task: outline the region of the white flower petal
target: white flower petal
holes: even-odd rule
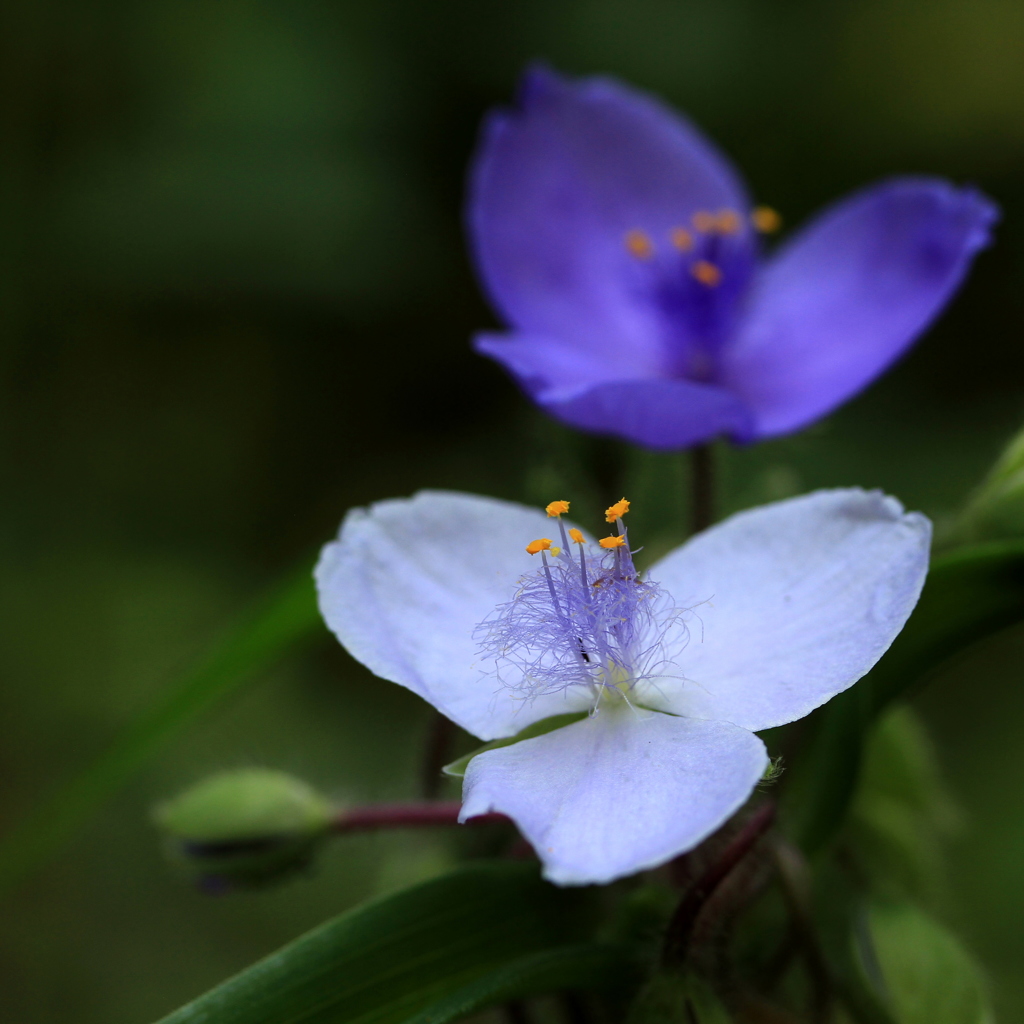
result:
[[[688,719],[623,707],[605,710],[592,717],[544,735],[477,755],[470,763],[465,779],[461,821],[493,810],[512,817],[544,863],[544,876],[557,884],[604,883],[662,863],[700,843],[743,804],[769,763],[763,744],[754,734],[726,723]]]
[[[686,682],[662,688],[659,706],[678,713],[727,721],[751,730],[761,730],[799,719],[860,679],[886,651],[916,605],[927,571],[931,530],[929,521],[919,513],[905,514],[899,502],[878,492],[847,489],[818,492],[740,513],[701,534],[652,567],[648,576],[663,586],[681,607],[692,607],[689,643],[678,662]],[[656,699],[645,691],[644,700]]]
[[[557,522],[538,510],[506,502],[457,493],[422,491],[410,499],[389,500],[348,513],[337,540],[324,548],[315,572],[321,610],[329,627],[351,654],[374,672],[419,694],[456,723],[485,740],[512,735],[542,717],[586,708],[585,693],[553,694],[526,701],[493,678],[494,665],[482,662],[472,630],[500,604],[512,598],[520,575],[539,568],[539,559],[526,554],[525,545],[539,537],[559,538]]]

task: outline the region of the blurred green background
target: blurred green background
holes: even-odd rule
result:
[[[1003,206],[1005,221],[953,308],[894,372],[824,424],[796,437],[727,455],[723,505],[733,508],[832,483],[883,487],[945,524],[1024,415],[1024,59],[1024,5],[1017,0],[530,0],[505,4],[450,0],[203,2],[11,0],[3,6],[0,303],[0,830],[8,827],[150,705],[245,603],[330,537],[346,507],[428,486],[461,488],[531,501],[616,499],[584,484],[587,469],[623,452],[572,437],[529,409],[499,369],[468,351],[470,331],[492,323],[464,253],[459,214],[465,167],[483,110],[508,98],[523,62],[542,57],[570,73],[609,72],[660,93],[692,115],[741,165],[757,198],[780,209],[791,226],[846,190],[886,174],[926,171],[977,183]],[[251,685],[173,743],[0,911],[0,1020],[142,1024],[340,909],[443,868],[456,839],[439,835],[357,837],[336,845],[311,877],[256,895],[203,898],[165,868],[146,815],[152,803],[220,768],[259,764],[293,771],[347,801],[412,796],[428,716],[417,698],[371,677],[326,639]],[[953,848],[947,914],[988,968],[1004,1021],[1024,1016],[1024,686],[1024,634],[1014,634],[943,673],[920,698],[965,822]],[[681,461],[653,456],[629,460],[625,475],[652,548],[682,536]]]

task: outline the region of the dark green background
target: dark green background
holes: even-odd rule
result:
[[[951,311],[894,372],[827,422],[798,437],[728,455],[723,503],[732,508],[834,483],[884,487],[944,525],[1023,415],[1024,5],[1014,0],[676,0],[277,2],[19,2],[3,5],[0,303],[0,827],[6,827],[149,705],[242,603],[329,537],[347,506],[435,485],[532,500],[617,498],[574,481],[618,450],[577,441],[529,409],[500,371],[468,350],[470,331],[492,323],[463,252],[459,209],[465,166],[482,111],[509,96],[523,62],[541,57],[572,73],[609,72],[661,93],[692,115],[741,165],[757,198],[780,209],[791,226],[842,192],[885,174],[926,171],[978,183],[1004,207],[1005,222]],[[411,795],[426,718],[422,704],[323,643],[233,699],[175,743],[0,913],[0,1020],[143,1024],[340,908],[443,868],[451,854],[447,836],[360,837],[336,846],[313,877],[267,893],[212,899],[194,893],[164,867],[145,816],[153,802],[218,768],[255,764],[291,769],[346,801]],[[1024,814],[1024,636],[1014,636],[941,676],[921,699],[965,819],[954,852],[947,912],[989,969],[1004,1020],[1024,1013]],[[653,548],[680,536],[680,464],[670,457],[643,457],[627,471],[641,526]]]

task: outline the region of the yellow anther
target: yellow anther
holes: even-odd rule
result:
[[[654,245],[650,238],[644,231],[637,229],[632,229],[625,234],[624,241],[627,249],[634,257],[644,260],[650,259],[654,252]]]
[[[716,222],[716,229],[718,233],[725,235],[730,235],[738,233],[742,225],[741,219],[739,214],[736,210],[725,208],[718,211]]]
[[[561,554],[561,547],[555,546],[550,549],[552,555],[556,557]]]
[[[569,512],[570,502],[563,500],[550,502],[546,507],[546,512],[549,517],[558,517]]]
[[[685,228],[681,227],[676,227],[671,232],[670,237],[672,246],[682,252],[689,252],[693,247],[694,242],[691,232]]]
[[[718,220],[717,216],[712,212],[705,210],[700,210],[693,214],[691,220],[694,227],[698,232],[707,233],[714,231],[717,226]]]
[[[722,277],[722,271],[714,264],[705,260],[698,260],[690,267],[692,276],[699,282],[707,287],[715,287],[721,283]]]
[[[623,498],[605,510],[606,522],[612,523],[619,519],[629,511],[630,503],[627,499]]]
[[[576,528],[571,528],[568,532],[572,541],[578,544],[582,544],[586,543],[585,538],[581,531]]]
[[[529,554],[534,555],[540,552],[551,549],[552,545],[551,539],[541,538],[533,541],[528,544],[525,549]]]
[[[756,230],[763,233],[770,233],[778,230],[781,226],[782,220],[780,214],[769,206],[758,206],[752,212],[751,217],[751,221]]]
[[[621,535],[616,535],[603,538],[599,541],[600,546],[605,549],[612,549],[624,546],[625,542],[625,537]]]

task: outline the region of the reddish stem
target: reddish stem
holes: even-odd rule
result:
[[[379,804],[350,808],[339,812],[332,822],[331,831],[337,834],[377,829],[452,826],[458,824],[458,817],[461,805],[459,801],[438,801]],[[492,813],[476,816],[468,820],[466,824],[479,824],[510,821],[505,815]]]
[[[775,802],[767,801],[755,811],[725,848],[717,859],[687,891],[678,905],[666,930],[662,954],[663,964],[668,965],[680,963],[685,959],[698,916],[712,895],[732,871],[745,857],[774,821],[776,810]]]

